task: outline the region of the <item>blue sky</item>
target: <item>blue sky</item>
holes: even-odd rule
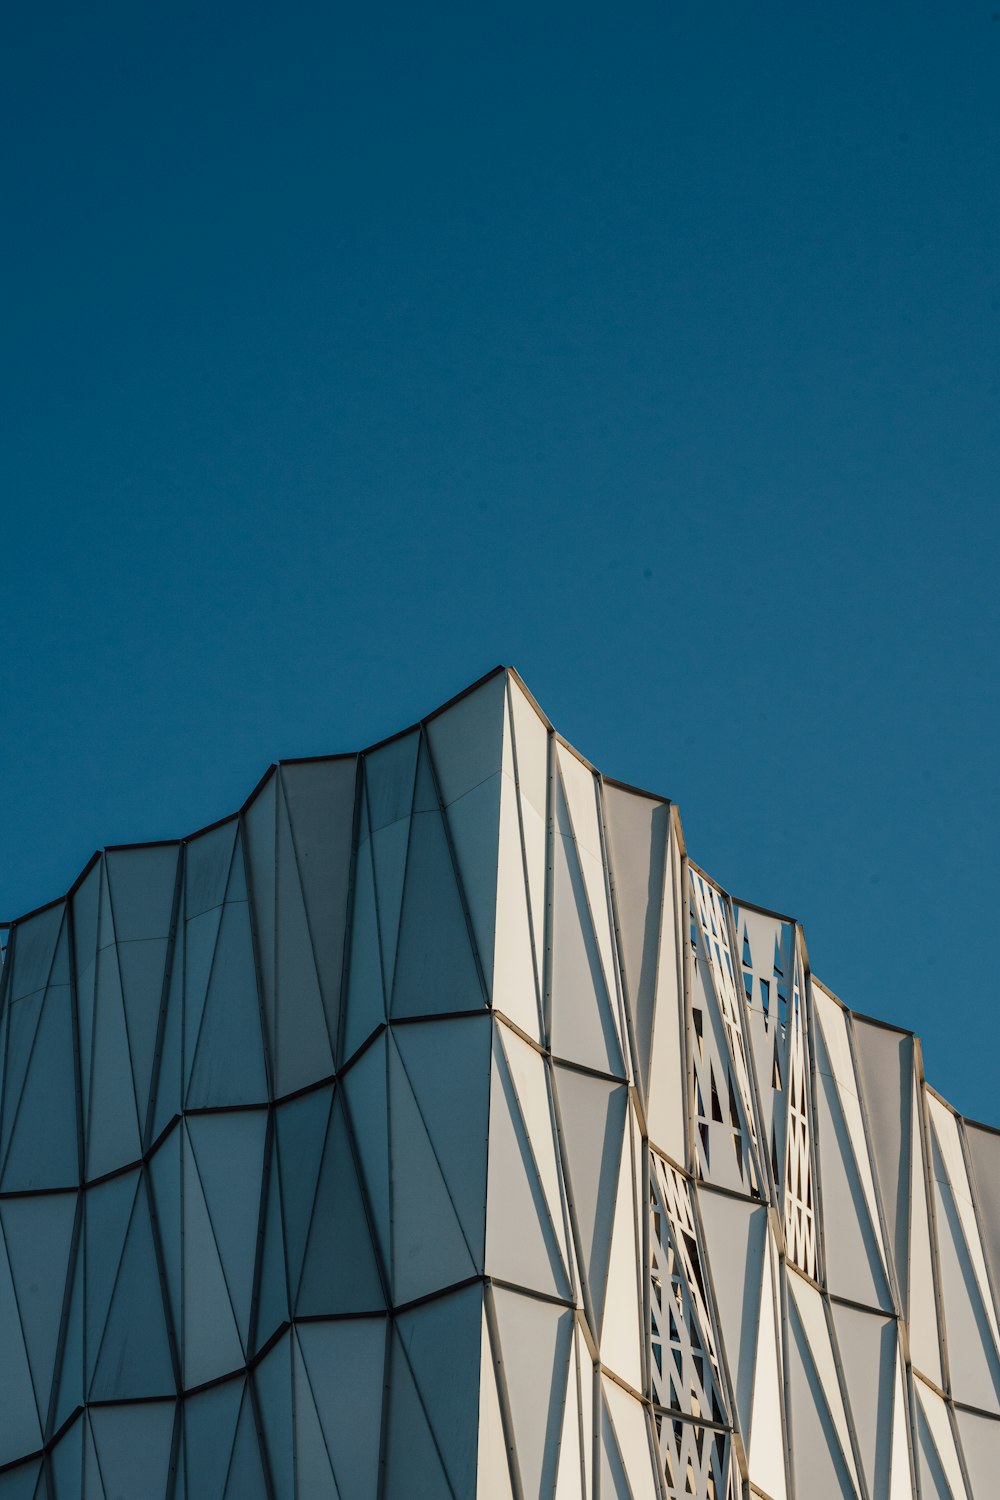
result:
[[[238,806],[272,758],[357,748],[411,722],[501,660],[516,665],[559,729],[603,770],[677,799],[692,855],[732,890],[803,920],[815,971],[852,1006],[920,1031],[930,1079],[966,1113],[995,1123],[1000,787],[997,669],[1000,539],[1000,13],[992,0],[777,5],[676,0],[339,5],[314,3],[15,3],[0,52],[3,153],[3,345],[0,914],[9,918],[63,892],[98,844],[180,835]]]

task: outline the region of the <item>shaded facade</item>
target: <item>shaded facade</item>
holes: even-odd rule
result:
[[[791,920],[730,897],[688,858],[672,804],[603,778],[555,734],[514,672],[499,671],[414,729],[362,754],[274,766],[239,814],[180,842],[105,850],[63,899],[11,926],[3,971],[0,1031],[0,1500],[680,1500],[827,1500],[981,1500],[996,1493],[1000,1461],[1000,1134],[963,1120],[925,1084],[918,1040],[849,1011],[811,975],[801,929]]]

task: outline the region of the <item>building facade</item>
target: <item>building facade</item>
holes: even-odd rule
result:
[[[415,728],[361,754],[275,765],[239,813],[182,841],[104,850],[64,898],[10,926],[0,1008],[0,1500],[737,1500],[986,1500],[1000,1491],[1000,1134],[962,1119],[925,1083],[917,1039],[850,1011],[811,974],[801,929],[790,919],[729,896],[687,857],[677,811],[668,801],[603,778],[558,736],[513,671],[499,670]]]

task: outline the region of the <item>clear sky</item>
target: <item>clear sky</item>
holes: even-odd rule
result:
[[[0,916],[10,918],[63,892],[98,844],[179,836],[237,807],[273,758],[358,748],[413,721],[500,661],[515,664],[558,728],[604,771],[676,798],[693,856],[731,889],[803,920],[815,971],[852,1006],[922,1032],[929,1078],[966,1113],[999,1124],[1000,780],[997,651],[1000,603],[1000,0],[754,3],[743,0],[441,0],[434,5],[10,0],[1,36],[3,437],[0,441]]]

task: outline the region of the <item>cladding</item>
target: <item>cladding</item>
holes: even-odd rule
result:
[[[500,670],[414,729],[362,754],[274,766],[242,812],[186,840],[99,854],[65,899],[10,925],[0,987],[0,1500],[750,1500],[988,1500],[1000,1460],[1000,1135],[960,1118],[927,1087],[915,1038],[850,1012],[812,976],[797,923],[732,898],[686,858],[678,814],[667,801],[605,780],[556,735],[513,672]]]

